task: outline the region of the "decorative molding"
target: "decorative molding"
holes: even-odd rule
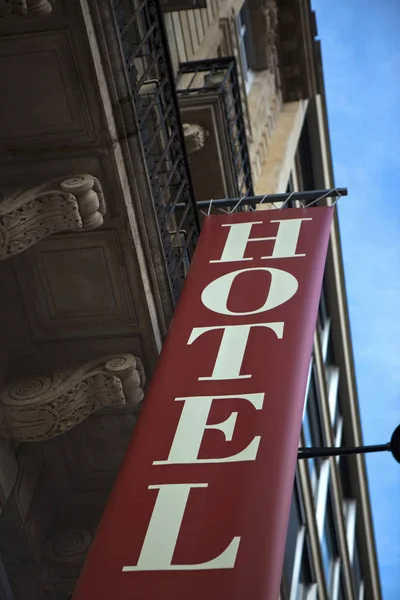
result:
[[[88,144],[93,149],[102,145],[105,133],[104,117],[99,107],[99,90],[93,86],[93,68],[79,57],[88,51],[84,41],[74,34],[74,27],[66,26],[66,10],[72,16],[75,10],[66,8],[72,3],[62,0],[52,16],[46,19],[0,18],[1,31],[0,42],[0,81],[8,83],[2,96],[2,109],[0,113],[0,164],[13,166],[17,163],[28,163],[27,169],[34,153],[42,165],[46,160],[57,161],[64,155],[69,157],[69,164],[78,164],[80,156],[87,152]],[[78,172],[93,172],[78,166]],[[58,176],[57,167],[52,177]],[[68,166],[67,175],[71,172]],[[48,179],[47,174],[43,181]]]
[[[56,180],[28,189],[22,188],[10,191],[0,196],[0,261],[21,253],[34,244],[52,234],[70,230],[74,231],[95,229],[101,226],[103,222],[103,217],[106,211],[102,187],[99,181],[89,174],[72,176],[62,180]]]
[[[126,226],[122,226],[117,230],[102,229],[85,233],[80,232],[51,236],[13,261],[30,326],[33,341],[45,341],[64,339],[104,338],[104,336],[129,335],[135,345],[124,350],[140,356],[144,355],[135,343],[142,334],[139,324],[145,322],[147,315],[138,295],[143,286],[133,250],[129,256],[128,232]]]
[[[278,40],[279,68],[282,84],[283,101],[288,102],[312,98],[320,91],[319,87],[321,83],[321,60],[319,44],[316,40],[317,32],[315,13],[310,8],[310,3],[305,0],[281,0],[278,4]]]
[[[201,125],[195,124],[184,123],[183,126],[185,142],[186,148],[189,155],[190,155],[200,150],[204,147],[207,137],[209,136],[209,132],[203,127]]]
[[[142,362],[131,354],[122,354],[117,356],[110,356],[80,364],[65,365],[52,375],[39,374],[35,376],[15,380],[5,386],[0,392],[0,437],[11,438],[26,442],[41,441],[53,438],[73,428],[95,411],[113,405],[124,405],[128,402],[138,404],[143,400],[145,379]]]
[[[235,55],[237,58],[237,48],[236,37],[234,34],[233,28],[235,27],[235,13],[228,17],[221,17],[219,20],[219,26],[221,33],[221,40],[219,48],[219,56],[230,56]]]
[[[276,76],[276,86],[280,88],[280,80],[278,64],[278,51],[277,47],[278,37],[278,9],[276,0],[264,0],[264,8],[263,12],[266,20],[266,35],[267,57],[267,63],[268,69]]]
[[[275,76],[277,80],[276,86],[279,87],[278,52],[277,46],[278,42],[278,8],[276,0],[248,0],[248,4],[250,21],[250,32],[252,48],[252,52],[248,59],[249,67],[255,71],[259,71],[270,70]]]
[[[51,13],[54,0],[0,0],[0,17],[28,17],[45,16]]]

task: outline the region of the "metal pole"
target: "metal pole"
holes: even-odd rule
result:
[[[321,447],[299,448],[298,451],[298,459],[302,459],[319,458],[335,456],[372,453],[375,452],[390,451],[395,460],[400,463],[400,424],[394,431],[389,442],[385,444],[353,447]]]
[[[298,453],[298,459],[321,458],[333,456],[360,454],[376,452],[389,451],[391,450],[390,442],[386,444],[355,447],[329,447],[299,448]]]
[[[336,189],[305,191],[289,193],[271,194],[255,196],[247,196],[243,198],[229,198],[199,201],[196,203],[198,208],[205,208],[209,207],[211,202],[212,207],[221,208],[233,207],[242,200],[241,205],[254,206],[261,203],[266,204],[284,202],[290,198],[293,201],[303,201],[307,203],[324,198],[335,198],[343,196],[347,196],[348,192],[347,188],[336,188]],[[186,206],[182,203],[177,203],[176,208],[182,208]]]

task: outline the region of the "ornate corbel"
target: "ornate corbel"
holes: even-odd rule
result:
[[[183,126],[185,142],[186,149],[188,154],[190,155],[202,149],[209,134],[209,132],[203,127],[197,124],[192,124],[184,123]]]
[[[80,364],[66,365],[52,375],[41,374],[13,381],[5,386],[0,392],[0,437],[11,438],[24,442],[45,441],[68,431],[80,423],[96,410],[114,405],[120,406],[130,403],[138,405],[143,400],[145,379],[142,362],[129,353],[116,356],[110,356]]]
[[[0,261],[20,253],[39,241],[52,234],[70,230],[74,231],[95,229],[102,225],[104,215],[106,211],[102,187],[98,180],[89,174],[73,176],[62,180],[56,180],[28,189],[18,189],[10,191],[0,196]]]
[[[0,17],[4,17],[8,16],[13,17],[22,17],[29,16],[27,17],[44,16],[50,14],[52,11],[52,5],[55,0],[0,0]]]

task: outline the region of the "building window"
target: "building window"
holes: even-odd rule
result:
[[[285,551],[283,573],[287,589],[290,589],[293,577],[293,572],[296,560],[296,556],[299,551],[299,542],[302,546],[304,536],[302,532],[304,525],[301,512],[299,486],[296,480],[294,487],[290,511]]]
[[[313,570],[311,547],[306,528],[298,483],[296,482],[293,495],[286,546],[283,574],[283,582],[284,597],[288,600],[317,600],[317,587]]]
[[[290,597],[290,600],[317,600],[318,597],[317,592],[317,585],[315,582],[311,582],[310,569],[310,557],[305,546],[304,548],[299,576],[299,580],[295,583],[293,583],[293,591]]]
[[[313,366],[311,366],[308,388],[303,419],[303,434],[306,447],[320,447],[324,445],[319,408],[319,397],[315,371]],[[309,470],[312,488],[314,493],[316,493],[319,475],[321,460],[317,459],[308,459],[307,463]]]
[[[301,600],[318,600],[318,585],[315,583],[308,586],[306,586],[304,593],[304,599]]]
[[[328,494],[326,506],[326,510],[321,540],[321,550],[327,586],[331,598],[335,582],[335,576],[337,568],[337,561],[339,553],[336,538],[335,524],[331,502],[329,494]]]
[[[239,52],[244,80],[247,92],[249,92],[253,79],[253,72],[249,65],[252,59],[253,48],[252,46],[251,33],[250,16],[248,7],[245,2],[237,17],[237,23],[238,45]]]
[[[316,519],[320,540],[322,540],[324,530],[324,526],[329,493],[330,469],[331,467],[329,459],[323,459],[320,463],[318,486],[316,492]]]
[[[349,459],[354,457],[342,456],[339,464],[339,468],[341,483],[342,490],[344,498],[350,498],[353,496],[352,487],[351,483],[352,479],[349,468]]]
[[[355,542],[356,536],[356,525],[357,503],[355,499],[348,499],[348,498],[343,501],[343,509],[344,517],[346,524],[346,533],[349,556],[350,562],[353,563]]]
[[[337,598],[336,600],[346,600],[346,598],[344,588],[343,578],[341,575],[339,586]]]
[[[356,596],[357,600],[363,600],[364,596],[364,586],[361,567],[359,552],[357,540],[355,540],[354,548],[353,563],[353,569],[354,579],[356,590]]]
[[[321,332],[323,331],[325,327],[329,320],[329,314],[327,304],[326,293],[324,287],[322,289],[319,306],[318,315],[318,322]]]
[[[306,447],[312,447],[312,434],[310,416],[308,410],[306,410],[303,421],[303,433]],[[309,458],[307,462],[308,467],[310,476],[311,484],[314,493],[315,493],[317,478],[317,459]]]
[[[318,325],[317,330],[319,334],[322,353],[323,359],[325,363],[329,361],[332,356],[331,326],[331,322],[327,306],[326,294],[323,287],[322,291],[319,305],[318,316]]]
[[[327,365],[326,370],[326,377],[328,393],[328,398],[329,408],[331,420],[331,424],[334,428],[335,423],[337,423],[339,409],[338,406],[338,397],[339,375],[339,368],[335,366],[331,365]]]
[[[297,155],[298,157],[299,171],[298,169],[299,177],[299,182],[302,190],[311,190],[315,189],[315,182],[312,161],[312,153],[309,132],[308,120],[306,118],[300,137]]]
[[[331,579],[331,587],[330,591],[331,595],[331,600],[344,600],[342,578],[341,559],[337,557],[333,564],[331,570],[332,574]]]
[[[326,519],[323,534],[321,542],[321,547],[323,563],[326,581],[329,590],[329,586],[331,578],[331,571],[332,563],[335,557],[334,550],[332,543],[331,533],[330,528],[330,523]]]
[[[359,591],[359,595],[357,600],[365,600],[365,596],[364,594],[365,590],[365,586],[364,582],[361,582],[360,588]]]
[[[335,446],[339,448],[342,444],[343,432],[343,418],[340,413],[339,409],[338,407],[336,419],[334,425],[334,436]],[[336,456],[336,462],[339,466],[342,457],[340,456]]]
[[[340,376],[339,367],[331,364],[326,365],[326,376],[328,393],[329,413],[330,411],[331,424],[335,446],[338,447],[342,444],[343,428],[343,419],[340,406],[339,389],[339,380]],[[336,457],[336,462],[340,463],[340,457]]]
[[[325,359],[325,361],[327,365],[331,365],[335,364],[335,358],[334,354],[332,338],[330,334],[329,336]]]
[[[282,586],[284,593],[284,597],[290,600],[312,600],[313,596],[311,592],[315,584],[315,578],[312,569],[310,544],[306,528],[306,521],[302,497],[301,487],[298,472],[296,474],[289,519],[284,560]]]

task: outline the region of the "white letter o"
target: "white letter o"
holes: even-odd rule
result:
[[[265,267],[256,267],[237,270],[226,274],[213,281],[203,290],[201,298],[204,305],[210,310],[220,314],[241,316],[257,314],[270,310],[286,302],[296,294],[298,287],[298,281],[293,275],[281,269]],[[253,271],[268,271],[271,275],[271,283],[268,295],[263,305],[259,308],[255,310],[247,312],[232,312],[227,308],[227,304],[232,284],[235,279],[239,274]]]

